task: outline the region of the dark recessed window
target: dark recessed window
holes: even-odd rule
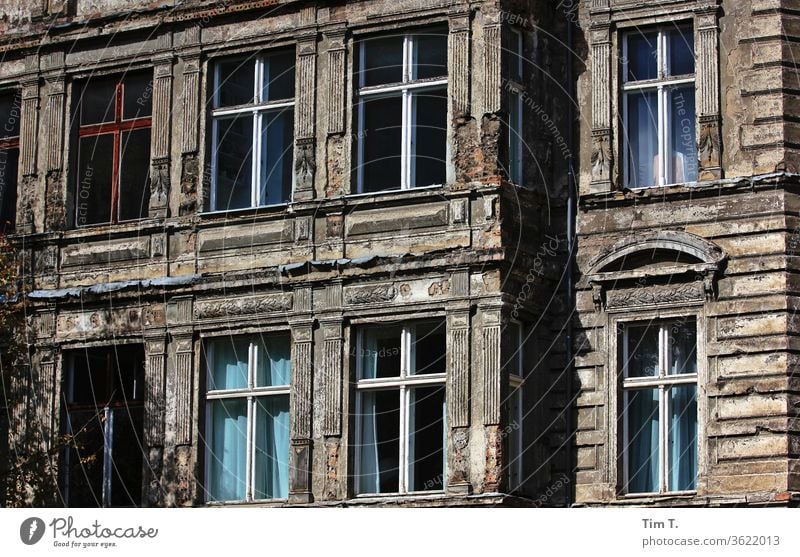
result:
[[[17,176],[19,160],[19,141],[21,122],[21,97],[18,92],[0,92],[0,233],[8,233],[14,231],[16,219],[17,186]]]

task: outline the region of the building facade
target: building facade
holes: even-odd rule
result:
[[[21,262],[27,350],[18,371],[4,374],[8,504],[22,490],[29,504],[76,506],[320,505],[341,506],[797,505],[800,488],[793,268],[798,237],[797,72],[792,64],[798,12],[787,0],[677,0],[661,5],[632,1],[212,1],[168,2],[1,0],[0,98],[3,223]]]

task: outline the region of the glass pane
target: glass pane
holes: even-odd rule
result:
[[[416,325],[412,337],[412,374],[417,375],[440,373],[446,373],[446,327],[444,322],[436,322],[432,323],[421,323]]]
[[[284,335],[267,335],[260,337],[257,341],[257,355],[258,361],[256,373],[256,387],[264,387],[286,385],[290,385],[291,369],[291,339],[289,334]]]
[[[119,204],[119,221],[147,218],[148,214],[150,192],[149,181],[151,128],[145,128],[121,133],[121,154]]]
[[[229,118],[216,120],[216,161],[215,184],[215,199],[214,210],[227,210],[251,207],[252,170],[252,144],[253,116],[249,114]]]
[[[142,478],[143,456],[146,451],[143,438],[143,408],[139,406],[122,408],[113,410],[112,423],[110,434],[112,445],[108,453],[108,461],[105,465],[110,468],[107,473],[111,479],[110,505],[115,506],[140,506],[142,495]]]
[[[657,93],[652,91],[626,93],[627,111],[626,141],[628,150],[626,176],[627,187],[632,188],[658,185],[658,139],[657,135],[658,109]]]
[[[19,150],[15,148],[13,149],[0,149],[0,233],[8,233],[14,230],[16,218],[17,186],[17,178]]]
[[[361,42],[361,47],[363,55],[363,70],[361,86],[366,87],[376,85],[401,82],[403,78],[403,50],[404,38],[400,36],[367,39]]]
[[[153,80],[152,73],[134,73],[126,75],[123,81],[123,119],[131,119],[151,116],[152,112]]]
[[[209,403],[211,418],[210,442],[207,446],[209,451],[208,458],[208,479],[207,483],[208,499],[212,501],[223,501],[244,500],[246,495],[246,483],[247,401],[242,399],[218,400]]]
[[[293,131],[293,109],[288,109],[277,112],[269,112],[262,115],[262,147],[260,177],[260,204],[265,205],[284,203],[291,201],[292,191]]]
[[[280,499],[288,497],[289,449],[289,396],[273,396],[271,397],[260,397],[256,399],[255,448],[255,474],[254,499]]]
[[[283,99],[290,99],[294,97],[295,81],[295,55],[294,51],[287,51],[270,55],[265,58],[264,69],[264,81],[262,85],[262,101],[273,101]]]
[[[509,398],[509,407],[508,446],[509,456],[508,460],[509,472],[509,482],[512,489],[516,488],[520,486],[521,480],[519,473],[520,469],[520,459],[522,458],[521,445],[521,439],[522,425],[521,420],[522,398],[523,394],[522,387],[517,387],[511,394]]]
[[[360,422],[359,452],[360,456],[359,464],[358,493],[390,493],[399,491],[399,431],[400,423],[399,390],[386,390],[361,393],[361,415],[356,417]]]
[[[511,322],[507,325],[508,329],[507,333],[513,353],[509,361],[509,373],[519,377],[523,377],[523,362],[524,340],[522,337],[521,326],[518,322]]]
[[[248,387],[248,375],[249,339],[245,337],[231,337],[223,339],[210,341],[208,354],[210,358],[208,373],[208,390],[242,389]]]
[[[16,137],[20,135],[21,112],[21,95],[18,93],[0,95],[0,140],[12,137]]]
[[[106,420],[104,412],[91,411],[69,412],[65,421],[65,432],[74,436],[66,451],[62,471],[64,479],[64,492],[67,507],[85,508],[102,506],[102,494],[104,451],[104,429]]]
[[[402,107],[401,96],[365,99],[363,103],[363,122],[358,138],[364,157],[359,160],[363,174],[362,192],[372,192],[401,187],[401,153]]]
[[[523,60],[522,36],[519,32],[510,31],[508,34],[508,43],[504,50],[504,56],[505,70],[510,79],[519,83],[523,82],[521,68]]]
[[[360,356],[361,360],[361,379],[369,379],[391,377],[399,377],[401,370],[401,347],[402,327],[372,327],[364,330]]]
[[[626,377],[654,377],[659,375],[659,325],[632,326],[628,325],[628,356]]]
[[[696,344],[697,338],[696,323],[693,317],[692,319],[686,322],[677,322],[670,324],[669,329],[670,341],[670,361],[668,370],[668,374],[672,375],[679,374],[692,374],[697,373],[697,365]]]
[[[522,135],[520,101],[520,96],[516,93],[510,93],[508,97],[509,117],[508,125],[509,157],[509,162],[508,175],[511,181],[517,185],[521,185],[522,175],[522,145],[523,147]]]
[[[411,131],[412,175],[412,186],[423,186],[437,184],[444,184],[446,180],[446,162],[447,104],[446,89],[419,92],[413,95],[413,122]],[[367,139],[372,142],[372,137]]]
[[[111,219],[112,190],[114,149],[114,137],[111,133],[102,135],[81,138],[79,142],[77,189],[75,201],[76,205],[76,221],[78,226],[101,223],[108,223]]]
[[[698,168],[698,158],[695,137],[695,90],[693,86],[668,89],[668,96],[670,119],[670,143],[671,163],[667,170],[669,174],[667,179],[668,183],[680,183],[696,181]]]
[[[633,81],[650,79],[654,79],[658,77],[658,51],[657,53],[658,35],[657,31],[648,33],[632,33],[627,36],[627,77],[626,81]]]
[[[670,31],[668,36],[669,48],[669,74],[673,76],[691,74],[695,73],[694,40],[693,30],[690,28]]]
[[[691,490],[695,489],[695,482],[697,471],[697,410],[696,389],[695,385],[671,387],[670,392],[669,425],[669,489],[674,491]]]
[[[69,382],[66,388],[66,400],[72,404],[103,406],[113,401],[127,401],[142,400],[144,395],[144,354],[142,345],[132,344],[71,351]]]
[[[409,466],[409,491],[443,490],[445,479],[444,475],[445,465],[444,453],[445,441],[445,387],[441,386],[411,389],[409,416],[410,427],[409,452],[408,458]]]
[[[218,76],[217,88],[215,97],[216,101],[215,107],[223,107],[250,104],[254,102],[255,57],[246,59],[239,59],[225,60],[217,62]]]
[[[423,79],[447,76],[447,31],[443,30],[430,30],[423,34],[413,35],[413,50],[414,64],[412,68],[412,79]]]
[[[115,102],[117,81],[113,79],[93,79],[84,83],[80,93],[80,125],[95,124],[109,122],[113,122],[115,118]]]
[[[626,390],[625,395],[625,411],[627,422],[627,436],[625,448],[628,470],[628,482],[625,490],[630,493],[636,493],[659,492],[659,389]]]

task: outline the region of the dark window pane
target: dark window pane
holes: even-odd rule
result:
[[[262,88],[262,101],[273,101],[283,99],[290,99],[294,97],[295,77],[295,53],[292,51],[287,51],[270,55],[265,58],[264,71],[264,82]]]
[[[110,133],[105,135],[86,137],[79,140],[79,157],[76,194],[75,198],[76,208],[76,220],[78,226],[111,222],[111,207],[112,191],[114,138]]]
[[[361,86],[370,86],[391,83],[397,83],[403,81],[403,48],[404,40],[402,36],[394,36],[369,39],[360,42],[363,55],[363,70]]]
[[[131,119],[150,116],[152,113],[152,102],[153,88],[152,73],[132,73],[126,75],[123,81],[123,119]]]
[[[627,119],[626,136],[628,151],[627,155],[626,184],[628,188],[646,187],[655,185],[659,183],[658,139],[657,135],[658,107],[657,94],[654,90],[644,92],[631,92],[627,94]]]
[[[358,487],[359,493],[390,493],[399,491],[399,428],[400,422],[399,391],[395,390],[365,392],[361,395],[362,399],[360,421],[360,453]]]
[[[260,204],[265,205],[283,203],[291,201],[292,191],[293,131],[293,124],[294,118],[292,108],[276,112],[269,112],[262,115],[262,147],[260,177]]]
[[[402,329],[398,327],[372,327],[364,331],[360,357],[362,362],[360,379],[368,379],[392,377],[399,377],[401,369],[401,343]]]
[[[215,200],[214,210],[226,210],[251,207],[252,157],[252,143],[253,115],[246,114],[231,118],[217,120],[216,147]]]
[[[628,326],[628,356],[626,377],[654,377],[659,375],[659,325],[646,325],[644,326]]]
[[[684,29],[674,30],[669,33],[669,69],[670,75],[676,76],[681,75],[692,74],[695,72],[694,39],[693,31],[690,27]]]
[[[109,412],[108,437],[111,441],[112,445],[106,449],[105,476],[110,479],[110,495],[106,503],[114,507],[125,506],[137,506],[141,505],[143,455],[145,451],[143,444],[143,407],[119,408]]]
[[[444,490],[444,456],[445,386],[415,388],[411,392],[409,455],[408,460],[410,466],[409,473],[409,489],[413,491]]]
[[[101,409],[97,411],[69,412],[65,420],[65,432],[74,436],[65,452],[63,467],[64,477],[64,493],[67,506],[75,508],[98,507],[103,506],[102,491],[104,460],[104,425],[106,421],[105,412]]]
[[[115,401],[129,402],[143,400],[144,354],[142,345],[119,345],[115,347],[78,350],[72,352],[70,358],[71,368],[66,389],[67,403],[72,404],[102,406]]]
[[[254,78],[255,58],[244,59],[223,60],[217,63],[218,71],[218,80],[216,94],[217,102],[216,107],[233,106],[254,103]]]
[[[627,493],[646,493],[659,491],[659,389],[644,389],[639,390],[626,391],[624,412],[627,413],[627,436],[625,447],[628,471]]]
[[[504,48],[505,71],[509,78],[520,83],[522,82],[523,46],[522,45],[522,35],[517,32],[509,32],[508,37],[508,43]]]
[[[119,202],[119,220],[121,221],[145,218],[148,214],[150,190],[149,185],[150,149],[151,131],[149,127],[128,132],[121,133],[121,156]]]
[[[643,34],[635,33],[629,34],[627,40],[627,81],[654,79],[658,76],[658,70],[657,41],[658,33],[652,32]]]
[[[105,122],[113,122],[115,118],[115,105],[117,81],[113,79],[93,79],[83,83],[80,92],[81,97],[80,104],[80,125],[104,123]]]
[[[21,97],[19,92],[0,95],[0,140],[12,137],[16,137],[20,135],[21,114]]]
[[[668,370],[668,374],[672,375],[681,374],[690,374],[697,373],[697,361],[696,348],[697,340],[696,323],[693,319],[688,322],[676,322],[668,325],[670,338],[669,344],[670,350],[670,360]]]
[[[423,186],[435,184],[443,184],[446,180],[445,160],[446,156],[447,104],[446,90],[425,91],[413,94],[413,118],[411,151],[412,155],[412,186]]]
[[[372,192],[401,187],[401,141],[402,121],[401,96],[363,100],[363,128],[359,138],[364,157],[359,161],[363,174],[362,192]]]
[[[522,177],[522,168],[523,132],[521,119],[522,115],[520,99],[519,93],[511,92],[508,96],[508,110],[509,114],[508,131],[508,165],[507,174],[510,180],[517,185],[521,185]]]
[[[418,375],[437,373],[446,373],[446,339],[444,322],[435,322],[433,323],[421,323],[416,325],[412,339],[412,350],[413,374]],[[458,372],[467,372],[467,370],[454,370]]]
[[[412,79],[422,79],[447,76],[447,32],[443,30],[432,30],[420,35],[414,35]]]
[[[680,183],[691,182],[697,180],[698,160],[695,138],[695,91],[694,86],[688,86],[669,89],[668,94],[670,117],[670,163],[667,169],[668,174],[667,183]]]
[[[17,175],[19,150],[15,148],[11,149],[6,149],[0,148],[0,232],[6,233],[11,231],[15,228],[16,214],[17,190]]]

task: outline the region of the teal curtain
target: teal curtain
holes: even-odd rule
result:
[[[258,365],[256,373],[256,386],[260,387],[289,385],[291,377],[291,340],[289,335],[271,335],[262,337],[258,343]]]
[[[248,380],[248,362],[249,340],[240,338],[227,338],[223,340],[212,341],[209,348],[210,352],[211,364],[208,375],[208,390],[242,389],[247,388]]]
[[[626,451],[628,462],[628,477],[627,492],[632,493],[659,492],[659,389],[639,389],[626,391],[627,399],[628,438],[626,444]]]
[[[255,449],[255,476],[254,499],[284,499],[288,497],[289,455],[289,396],[270,396],[256,398]]]
[[[246,471],[247,401],[243,399],[214,401],[210,403],[212,426],[209,462],[209,499],[213,501],[232,501],[245,499]]]
[[[365,392],[361,395],[361,403],[360,428],[361,432],[358,488],[358,493],[380,493],[380,477],[376,419],[376,397],[374,392]]]
[[[670,388],[669,457],[670,468],[669,475],[669,489],[675,491],[694,490],[696,485],[697,463],[697,412],[696,385],[689,385]]]

